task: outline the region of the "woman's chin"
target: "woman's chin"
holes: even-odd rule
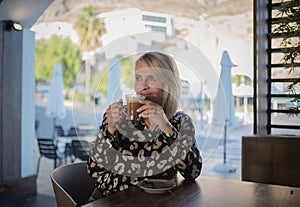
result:
[[[158,99],[157,98],[153,96],[148,96],[150,95],[144,97],[147,97],[144,99],[149,100],[155,102],[154,100]]]
[[[149,100],[157,104],[161,105],[162,99],[161,101],[161,97],[158,97],[153,96],[149,97],[146,97],[146,100]]]

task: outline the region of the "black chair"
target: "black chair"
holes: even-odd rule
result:
[[[70,127],[68,131],[68,135],[66,136],[77,136],[78,128],[76,127]]]
[[[56,201],[58,207],[76,207],[81,206],[87,203],[89,198],[93,192],[95,188],[95,180],[91,178],[91,177],[87,172],[87,162],[81,162],[77,163],[74,163],[62,166],[58,168],[53,170],[51,174],[51,179]]]
[[[80,136],[90,136],[88,135],[94,136],[96,134],[96,130],[94,126],[90,124],[86,124],[80,123],[82,124],[78,124],[77,129],[78,129],[77,134]]]
[[[59,159],[60,163],[65,157],[64,153],[59,153],[57,149],[57,146],[54,139],[44,138],[38,138],[38,144],[40,155],[38,159],[37,173],[36,173],[38,176],[40,164],[41,157],[45,157],[49,159],[53,159],[54,161],[54,168],[58,167],[57,166],[57,162]]]
[[[55,128],[56,135],[61,137],[65,136],[64,130],[62,126],[58,125],[56,125]]]
[[[73,157],[73,153],[71,143],[65,143],[65,151],[64,149],[65,157],[65,162],[66,164],[68,159],[66,158],[70,158],[71,162],[73,162],[73,158],[71,157]]]
[[[35,133],[37,134],[40,124],[40,121],[39,120],[35,120]]]
[[[56,125],[55,128],[56,136],[61,137],[66,137],[69,136],[69,134],[66,136],[66,135],[62,126],[60,125]],[[72,151],[70,143],[66,143],[64,147],[66,163],[67,161],[67,157],[71,157],[72,155]]]
[[[84,140],[72,140],[71,144],[72,148],[72,152],[76,160],[76,158],[77,158],[83,161],[87,161],[89,154],[90,148],[91,150],[91,145],[88,141]]]

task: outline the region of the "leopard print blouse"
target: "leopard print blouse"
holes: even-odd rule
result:
[[[114,134],[110,134],[107,128],[106,120],[104,119],[97,137],[90,152],[88,163],[88,172],[96,181],[96,186],[103,197],[114,192],[122,191],[137,183],[141,180],[147,178],[161,178],[174,175],[179,171],[186,179],[194,179],[200,175],[202,164],[202,159],[196,145],[194,127],[191,118],[186,114],[182,112],[178,112],[169,120],[173,126],[173,134],[164,134],[158,127],[152,132],[142,123],[134,124],[124,118],[120,123],[118,131]]]

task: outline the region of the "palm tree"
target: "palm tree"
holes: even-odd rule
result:
[[[102,46],[102,42],[101,38],[105,32],[104,24],[103,23],[97,16],[97,14],[94,7],[92,6],[88,6],[83,9],[83,13],[78,18],[77,22],[75,23],[75,27],[80,37],[80,42],[82,53],[82,54],[85,53],[87,55],[82,55],[85,62],[86,69],[85,72],[85,100],[87,104],[90,100],[90,87],[91,71],[91,67],[90,63],[91,53],[96,49]]]

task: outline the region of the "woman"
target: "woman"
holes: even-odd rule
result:
[[[177,112],[179,105],[181,84],[178,70],[174,60],[168,55],[157,52],[144,53],[136,62],[135,69],[135,79],[134,88],[137,94],[145,96],[145,100],[139,102],[143,105],[137,109],[141,121],[136,123],[126,120],[126,117],[122,100],[111,104],[104,114],[104,118],[97,138],[91,151],[88,161],[88,171],[91,176],[96,179],[96,185],[102,197],[115,192],[124,190],[137,183],[144,178],[163,178],[175,175],[178,171],[187,179],[194,179],[200,175],[202,164],[202,160],[199,151],[196,146],[194,126],[190,117],[183,112]]]

